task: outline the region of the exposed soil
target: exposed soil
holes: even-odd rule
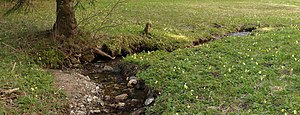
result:
[[[129,64],[123,64],[120,58],[116,60],[107,62],[91,63],[84,65],[84,69],[61,70],[49,70],[55,77],[55,85],[60,89],[65,91],[69,101],[69,114],[83,115],[90,114],[102,114],[131,115],[137,115],[144,114],[145,106],[149,106],[153,104],[158,92],[151,89],[145,85],[144,81],[136,78],[135,75],[138,69],[137,65]]]

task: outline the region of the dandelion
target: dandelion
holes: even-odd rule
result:
[[[188,87],[186,83],[184,85],[185,90],[186,89],[188,89]]]
[[[260,78],[261,82],[264,78],[264,76],[261,76]]]
[[[187,108],[189,109],[190,107],[188,104]]]
[[[248,73],[250,70],[245,69],[245,73]]]
[[[293,112],[295,115],[298,114],[297,110],[294,110]]]

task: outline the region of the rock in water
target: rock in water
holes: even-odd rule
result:
[[[140,108],[129,114],[132,115],[140,115],[146,112],[144,111],[147,110],[143,107],[144,108]]]
[[[103,67],[103,71],[107,72],[111,72],[115,69],[113,67],[109,66],[107,66],[107,65]]]
[[[101,113],[101,110],[91,110],[90,112],[94,114],[98,114]]]
[[[116,100],[122,100],[120,101],[125,100],[128,98],[128,94],[122,94],[115,97]]]
[[[130,77],[127,85],[129,87],[134,87],[134,84],[135,86],[138,82],[136,78],[137,77],[132,76],[134,77]]]
[[[150,97],[148,98],[147,98],[144,104],[146,105],[144,106],[147,106],[151,104],[154,100],[154,97]]]
[[[88,62],[92,62],[93,61],[95,57],[93,53],[88,53],[84,55],[83,55],[81,60]]]

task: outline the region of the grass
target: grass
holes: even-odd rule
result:
[[[194,48],[177,50],[171,53],[162,51],[143,53],[124,58],[128,62],[133,62],[143,66],[150,66],[145,70],[139,72],[137,76],[143,79],[151,86],[161,91],[161,95],[156,100],[155,105],[149,108],[148,112],[167,114],[213,114],[229,113],[250,114],[281,114],[285,113],[294,114],[298,114],[300,110],[300,100],[299,96],[300,78],[300,56],[298,52],[300,50],[299,43],[300,28],[280,28],[266,33],[258,32],[255,36],[241,37],[230,37],[210,43]]]
[[[272,27],[293,26],[297,25],[299,21],[297,16],[300,3],[295,0],[287,1],[281,1],[277,0],[267,1],[254,0],[250,1],[232,0],[200,0],[202,1],[196,0],[166,0],[162,1],[156,0],[147,1],[131,0],[123,4],[114,11],[109,19],[112,20],[113,24],[120,23],[120,25],[112,28],[108,28],[100,30],[100,33],[109,34],[113,36],[130,36],[126,41],[136,41],[136,38],[143,29],[145,23],[149,21],[153,23],[153,37],[148,44],[153,44],[160,49],[165,49],[170,50],[185,47],[191,44],[192,41],[203,39],[209,39],[213,36],[225,35],[231,32],[242,30],[243,28],[256,27],[258,28],[263,27]],[[106,12],[115,3],[107,0],[100,0],[93,9],[89,9],[89,12],[97,12],[101,11]],[[99,26],[102,21],[103,15],[99,15],[94,17],[89,24],[81,27],[91,31]],[[124,40],[117,38],[114,42],[107,42],[113,46],[122,46]],[[87,12],[83,11],[84,12],[77,12],[78,16],[84,15]],[[80,22],[81,17],[77,18]],[[108,43],[104,41],[100,43]]]
[[[53,77],[34,62],[33,59],[29,54],[27,50],[32,49],[33,46],[26,45],[34,40],[24,42],[27,36],[27,35],[35,33],[42,30],[45,30],[51,25],[43,24],[48,17],[40,17],[38,14],[43,12],[40,12],[36,15],[29,15],[25,13],[15,14],[9,17],[0,17],[0,49],[1,47],[0,56],[0,114],[61,114],[65,108],[66,100],[64,94],[53,86]],[[2,15],[3,12],[9,8],[4,6],[3,1],[0,1],[0,14]],[[3,92],[8,91],[12,89],[19,89],[11,93],[5,93]],[[7,3],[7,6],[12,5]],[[28,46],[30,47],[23,47]],[[47,50],[43,51],[46,52]]]
[[[57,89],[53,88],[53,77],[48,73],[43,70],[38,66],[34,64],[30,61],[29,57],[21,53],[11,49],[9,46],[1,44],[0,46],[1,48],[0,56],[1,60],[0,71],[0,83],[1,81],[0,88],[1,93],[0,104],[1,102],[0,110],[0,114],[58,114],[62,112],[65,102],[65,97],[62,92]],[[2,91],[14,89],[16,88],[20,89],[11,93],[5,93]]]
[[[106,14],[114,4],[116,0],[100,0],[93,6],[85,6],[86,10],[75,10],[80,29],[87,33],[98,34],[91,40],[87,37],[82,39],[100,46],[105,45],[114,53],[121,54],[122,50],[133,53],[134,47],[142,47],[149,49],[172,50],[192,45],[193,41],[201,39],[209,39],[214,36],[221,36],[250,27],[258,28],[253,36],[243,37],[231,37],[201,46],[196,48],[176,50],[172,52],[159,51],[137,54],[127,57],[125,61],[136,63],[142,66],[150,66],[145,70],[139,72],[138,77],[145,79],[148,84],[162,91],[154,106],[148,109],[148,113],[177,114],[217,113],[274,114],[289,113],[298,114],[300,110],[299,85],[299,58],[299,25],[300,21],[298,17],[300,2],[296,0],[271,0],[267,1],[255,0],[166,0],[150,0],[146,1],[138,0],[130,0],[120,4],[104,22]],[[55,3],[51,1],[36,1],[33,12],[22,12],[6,17],[0,17],[0,44],[1,50],[0,55],[1,59],[0,63],[1,89],[20,88],[18,97],[14,101],[14,105],[6,105],[4,100],[0,100],[0,112],[13,113],[36,113],[46,114],[59,108],[59,100],[63,99],[60,94],[54,94],[55,90],[50,86],[52,79],[47,73],[43,72],[37,64],[44,66],[57,67],[63,59],[58,52],[55,44],[49,43],[49,39],[31,37],[32,34],[52,28],[55,18]],[[140,31],[142,31],[145,23],[150,21],[153,25],[152,38],[144,38],[140,36]],[[12,5],[0,0],[0,14],[4,13]],[[96,15],[82,22],[85,18],[95,14]],[[114,26],[108,28],[98,29],[104,26]],[[13,46],[16,50],[11,49],[8,45]]]

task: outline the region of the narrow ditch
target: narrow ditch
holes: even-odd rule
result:
[[[192,47],[200,45],[206,43],[216,40],[225,38],[226,37],[235,36],[233,37],[238,37],[250,35],[253,31],[257,29],[256,27],[242,27],[244,28],[240,29],[235,32],[231,32],[227,34],[222,36],[220,35],[213,35],[210,37],[206,39],[201,39],[194,41],[193,40],[193,45]]]

